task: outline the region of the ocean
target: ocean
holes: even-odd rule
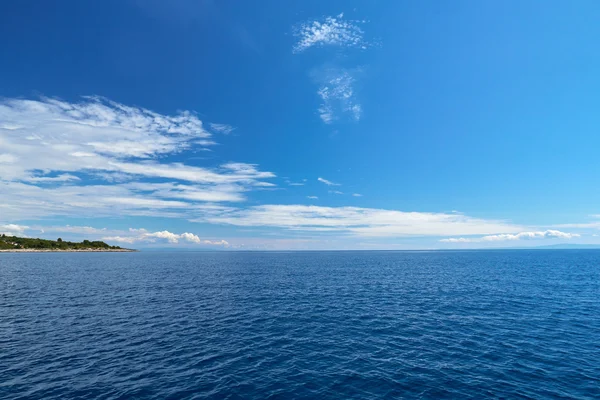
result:
[[[505,250],[495,251],[367,252],[187,252],[0,254],[0,399],[318,399],[431,398],[480,399],[485,398],[600,399],[600,250]]]

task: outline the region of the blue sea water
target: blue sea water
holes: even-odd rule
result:
[[[600,250],[429,252],[290,252],[106,253],[0,254],[0,397],[14,399],[94,399],[121,398],[160,399],[247,398],[251,399],[496,398],[600,398]]]

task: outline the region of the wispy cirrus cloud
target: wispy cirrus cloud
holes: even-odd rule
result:
[[[321,104],[318,109],[319,116],[324,123],[330,124],[340,119],[341,116],[346,115],[353,121],[359,121],[362,115],[362,107],[357,98],[355,88],[356,80],[354,76],[356,71],[330,68],[315,74],[319,86],[317,93],[321,101]]]
[[[355,76],[361,69],[327,68],[322,67],[313,73],[318,85],[317,93],[321,102],[317,110],[320,118],[326,124],[331,124],[339,120],[345,115],[352,121],[358,122],[362,118],[363,108],[356,95],[356,80]],[[363,20],[345,20],[343,12],[334,17],[330,16],[301,23],[294,27],[294,36],[298,39],[292,51],[299,54],[312,47],[337,47],[345,49],[355,48],[364,49],[372,45],[364,37],[365,33],[360,26],[367,22]]]
[[[574,223],[570,223],[554,225],[554,227],[559,228],[569,228],[592,229],[600,229],[600,214],[594,214],[589,216],[590,217],[594,219],[593,221]]]
[[[78,177],[70,174],[61,174],[53,177],[43,176],[34,176],[27,178],[23,179],[24,181],[33,182],[62,182],[77,181],[82,180]]]
[[[241,226],[270,227],[311,232],[326,232],[365,237],[447,236],[486,234],[495,234],[508,232],[517,233],[523,231],[523,227],[502,221],[479,219],[460,214],[405,212],[393,210],[352,207],[328,207],[297,205],[264,205],[243,209],[231,209],[221,213],[216,213],[205,219],[201,219],[194,221]]]
[[[130,212],[148,215],[178,215],[202,202],[237,202],[245,200],[245,192],[274,185],[264,180],[275,177],[273,173],[261,170],[254,164],[230,162],[209,168],[177,162],[164,162],[166,156],[178,155],[180,160],[185,159],[185,152],[200,150],[213,144],[212,135],[193,112],[183,111],[173,115],[164,115],[143,108],[128,106],[98,97],[86,97],[76,103],[47,98],[35,100],[13,99],[0,99],[0,164],[0,191],[3,201],[0,205],[0,215],[8,219],[57,215],[100,215]]]
[[[542,239],[570,239],[580,237],[580,234],[563,232],[556,230],[547,230],[545,231],[529,231],[512,234],[505,234],[489,235],[477,238],[466,238],[462,237],[458,238],[449,238],[441,239],[440,242],[445,243],[473,243],[490,242],[513,241],[523,240]]]
[[[321,177],[318,177],[317,180],[318,181],[325,184],[329,186],[341,186],[341,184],[332,182],[332,181],[326,179]]]
[[[293,30],[294,37],[296,37],[297,41],[293,48],[293,53],[300,53],[312,47],[337,46],[347,48],[354,48],[365,49],[371,45],[364,38],[364,31],[359,27],[367,21],[361,20],[348,20],[344,19],[344,14],[341,13],[336,16],[329,16],[318,19],[310,20],[296,25]]]
[[[211,130],[217,133],[221,133],[222,134],[227,135],[233,132],[236,129],[232,126],[227,124],[215,123],[210,123],[209,125]]]

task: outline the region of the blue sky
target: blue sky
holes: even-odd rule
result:
[[[216,249],[411,249],[527,246],[570,242],[600,244],[599,136],[600,58],[598,48],[600,5],[595,1],[457,2],[335,1],[263,2],[123,0],[119,1],[4,2],[0,6],[0,163],[0,231],[28,236],[101,239],[129,246]]]

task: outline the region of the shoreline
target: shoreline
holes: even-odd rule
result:
[[[0,252],[15,253],[30,253],[39,252],[44,253],[67,252],[138,252],[138,250],[128,249],[63,249],[4,249],[0,249]]]

